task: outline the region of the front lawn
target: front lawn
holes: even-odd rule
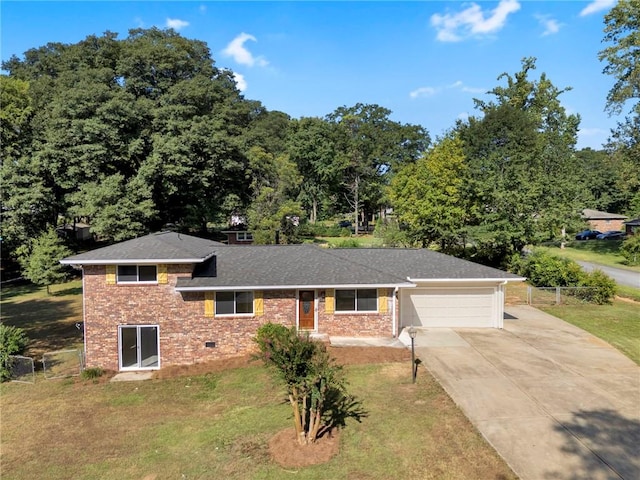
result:
[[[562,306],[551,306],[537,307],[542,310],[581,328],[606,341],[640,365],[640,303],[622,300],[615,300],[612,305],[584,305]]]
[[[572,241],[567,243],[564,249],[559,248],[559,246],[541,246],[537,247],[555,255],[567,258],[576,261],[583,261],[640,272],[640,266],[630,266],[626,265],[626,261],[620,253],[620,247],[623,241],[613,240],[588,240],[586,241]]]

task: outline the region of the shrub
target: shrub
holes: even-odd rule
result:
[[[338,426],[344,426],[344,420],[348,417],[359,418],[358,402],[352,397],[347,395],[341,366],[334,363],[322,343],[311,340],[308,335],[301,337],[294,327],[290,328],[275,324],[265,324],[259,328],[255,340],[259,348],[258,358],[285,384],[292,411],[298,444],[313,444],[323,430]]]
[[[331,245],[332,248],[358,248],[361,246],[359,242],[356,239],[348,238],[338,241]]]
[[[4,381],[10,378],[11,369],[10,358],[11,355],[18,355],[23,353],[29,341],[23,329],[17,327],[0,324],[0,381]]]
[[[512,261],[512,267],[516,273],[525,276],[532,285],[542,287],[592,287],[587,289],[576,289],[571,294],[588,302],[600,304],[610,303],[615,294],[616,283],[604,273],[598,270],[587,274],[576,262],[549,254],[542,251],[536,250],[529,256]]]
[[[578,290],[576,295],[587,302],[599,304],[607,304],[611,302],[616,292],[616,282],[613,280],[600,270],[595,270],[585,275],[580,286],[591,287],[583,290]]]
[[[102,368],[96,367],[89,367],[91,368],[87,368],[82,371],[81,376],[84,380],[89,380],[96,379],[104,375],[104,371]]]
[[[639,233],[626,239],[622,244],[620,251],[626,260],[628,265],[640,265],[640,233]]]

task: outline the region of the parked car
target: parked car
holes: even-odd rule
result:
[[[351,228],[352,224],[351,221],[347,220],[343,220],[338,223],[338,226],[341,228]]]
[[[608,231],[600,234],[595,237],[599,240],[620,240],[624,239],[625,235],[626,234],[622,231],[616,230],[612,231]]]
[[[576,234],[575,239],[578,240],[585,240],[596,239],[598,235],[599,235],[603,234],[600,231],[587,229]]]

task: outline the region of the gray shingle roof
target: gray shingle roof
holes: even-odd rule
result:
[[[599,211],[591,209],[584,209],[582,212],[582,218],[587,220],[608,219],[627,219],[628,217],[620,214],[616,214],[612,213]]]
[[[178,279],[177,290],[222,287],[279,287],[345,285],[364,285],[391,286],[409,284],[405,276],[398,275],[362,264],[352,262],[330,254],[328,250],[309,245],[236,246],[230,245],[218,250],[215,257],[216,265],[194,273],[193,279],[184,278]],[[215,271],[217,276],[205,276]]]
[[[365,265],[370,265],[389,273],[414,280],[420,279],[425,280],[454,279],[459,280],[476,280],[489,278],[511,280],[522,278],[504,271],[426,249],[365,248],[356,249],[334,249],[328,250],[331,254],[350,261]]]
[[[61,263],[66,264],[87,265],[125,263],[142,263],[152,261],[162,261],[162,263],[199,263],[204,261],[225,245],[221,243],[175,232],[158,232],[73,256],[63,259]]]
[[[86,265],[148,263],[195,263],[196,267],[191,278],[178,278],[176,288],[180,290],[251,288],[369,286],[389,287],[398,286],[412,286],[416,280],[473,281],[488,279],[519,281],[521,277],[499,270],[425,249],[362,248],[350,249],[327,249],[308,245],[235,246],[173,232],[159,232],[63,259],[63,264]]]
[[[229,246],[218,250],[215,259],[216,264],[195,273],[192,279],[180,278],[177,284],[177,290],[228,288],[239,287],[284,287],[305,286],[309,287],[361,285],[378,286],[410,286],[414,280],[464,280],[475,281],[487,279],[519,281],[521,277],[499,270],[425,249],[324,249],[309,245],[288,245],[284,246]]]

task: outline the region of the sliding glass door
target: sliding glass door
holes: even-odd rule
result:
[[[120,369],[151,369],[159,367],[159,338],[157,325],[139,325],[137,326],[119,326],[119,332],[120,354]]]

